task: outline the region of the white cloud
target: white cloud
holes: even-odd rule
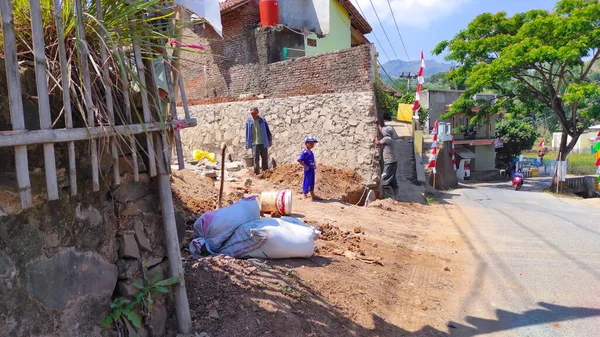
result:
[[[459,11],[461,7],[467,5],[472,0],[389,0],[397,22],[399,27],[427,27],[438,20],[449,16]],[[376,27],[379,25],[377,18],[373,10],[372,2],[383,24],[393,24],[393,20],[387,0],[352,0],[355,6],[361,8],[372,27]]]

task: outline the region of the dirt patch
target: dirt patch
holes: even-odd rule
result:
[[[356,171],[349,169],[340,169],[323,165],[317,165],[315,193],[322,198],[339,200],[350,203],[355,204],[359,202],[364,190],[363,178]],[[303,172],[302,167],[296,164],[287,164],[268,171],[265,174],[266,181],[275,188],[284,189],[291,189],[297,193],[302,193]]]
[[[215,207],[218,195],[218,191],[212,179],[201,176],[193,172],[184,170],[173,172],[172,177],[171,176],[173,194],[177,203],[183,210],[192,214],[197,215],[213,210]]]

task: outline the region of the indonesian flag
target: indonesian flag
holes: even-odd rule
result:
[[[424,82],[424,67],[425,69],[424,54],[422,50],[421,53],[421,62],[419,71],[418,76],[418,84],[417,89],[415,95],[415,102],[413,106],[413,110],[414,116],[418,116],[419,105],[421,89],[422,89],[422,85]]]
[[[432,147],[433,149],[431,157],[429,159],[429,163],[428,168],[432,168],[433,173],[436,174],[436,166],[437,152],[437,148],[438,134],[437,136],[438,121],[436,120],[434,124],[433,133],[433,138]]]
[[[545,145],[545,139],[541,139],[543,140],[540,142],[538,146],[540,147],[544,147]]]

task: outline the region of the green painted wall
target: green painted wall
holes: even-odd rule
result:
[[[349,15],[345,8],[344,9],[338,0],[330,0],[330,34],[321,39],[317,38],[315,34],[312,34],[305,38],[305,46],[306,56],[310,56],[318,54],[350,48],[351,46],[351,23]],[[309,47],[306,41],[307,38],[317,39],[317,47]]]

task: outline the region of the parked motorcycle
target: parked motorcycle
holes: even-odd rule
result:
[[[512,182],[512,185],[515,191],[516,191],[520,190],[523,185],[523,180],[524,182],[523,175],[523,174],[519,172],[518,172],[514,174]]]

